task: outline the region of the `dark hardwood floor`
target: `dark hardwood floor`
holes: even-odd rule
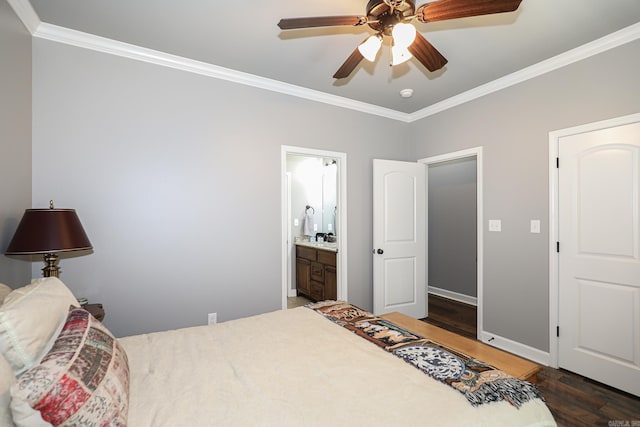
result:
[[[538,375],[538,387],[559,426],[565,427],[586,426],[640,427],[640,398],[634,396],[565,370],[545,367]],[[476,338],[476,308],[477,307],[429,294],[429,317],[422,320],[456,333],[474,339]]]

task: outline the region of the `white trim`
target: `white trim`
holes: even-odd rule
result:
[[[407,121],[407,114],[390,109],[359,101],[262,77],[183,57],[114,40],[42,22],[33,35],[39,38],[114,55],[219,79],[306,99],[401,121]]]
[[[556,167],[556,159],[559,153],[559,141],[562,137],[614,127],[640,122],[640,113],[624,116],[549,132],[549,252],[549,342],[550,366],[559,368],[559,339],[556,333],[556,328],[559,324],[559,254],[556,250],[556,243],[559,239],[559,200],[558,196],[559,188],[559,171]]]
[[[484,96],[542,75],[630,42],[640,38],[640,23],[636,23],[606,36],[520,70],[437,103],[416,112],[409,114],[408,122],[413,122]]]
[[[545,366],[549,366],[550,358],[549,353],[543,351],[533,347],[487,332],[483,332],[479,339],[481,341],[489,345],[496,347]]]
[[[288,214],[286,167],[287,154],[294,154],[324,157],[332,157],[338,159],[338,172],[337,176],[338,186],[338,206],[336,218],[337,238],[338,249],[337,256],[337,299],[348,302],[348,279],[347,244],[348,240],[347,221],[347,154],[342,152],[335,152],[294,146],[282,145],[281,150],[281,259],[282,289],[282,308],[287,309],[288,284],[287,279],[288,269],[287,265],[288,255]]]
[[[561,54],[444,100],[412,113],[406,113],[351,99],[274,80],[154,50],[141,47],[50,24],[41,22],[28,0],[7,0],[27,29],[36,37],[159,65],[246,85],[276,92],[408,123],[414,122],[481,97],[569,65],[573,63],[636,40],[640,38],[640,23],[637,23]]]
[[[428,293],[452,300],[453,300],[470,305],[477,306],[477,298],[475,297],[444,289],[429,285],[428,288]]]
[[[294,265],[292,258],[293,248],[294,243],[292,233],[292,226],[291,221],[286,221],[286,225],[283,229],[286,233],[287,238],[286,249],[286,268],[287,268],[285,277],[286,279],[286,286],[288,297],[294,297],[298,295],[296,289],[292,289],[292,285]],[[285,176],[286,196],[283,202],[286,210],[286,218],[290,219],[292,214],[291,207],[291,187],[292,173],[285,170]]]
[[[483,223],[483,148],[481,146],[417,160],[428,165],[448,161],[469,157],[476,157],[476,169],[477,173],[476,177],[477,195],[477,294],[476,301],[477,311],[477,336],[479,340],[483,329],[483,267],[484,263],[483,246],[483,236],[484,232]],[[428,215],[428,201],[427,203],[427,217]]]
[[[558,181],[559,175],[556,167],[556,163],[558,156],[558,138],[551,131],[549,134],[549,163],[548,167],[549,173],[549,279],[549,344],[550,366],[558,369],[558,340],[556,336],[556,328],[559,324],[558,301],[558,292],[559,256],[556,250],[556,243],[559,239],[558,226]]]
[[[33,8],[31,4],[28,0],[7,0],[9,4],[13,9],[16,14],[28,31],[33,35],[37,29],[41,22],[38,16]]]

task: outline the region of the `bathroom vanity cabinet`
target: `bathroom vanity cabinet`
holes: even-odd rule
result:
[[[325,249],[319,247],[296,245],[296,289],[298,295],[303,295],[315,301],[325,300],[330,299],[334,301],[337,297],[336,253],[336,252],[329,249]]]

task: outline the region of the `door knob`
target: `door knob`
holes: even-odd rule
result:
[[[382,254],[385,252],[381,249],[377,249],[377,254]]]

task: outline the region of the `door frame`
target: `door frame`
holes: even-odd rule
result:
[[[640,112],[629,115],[581,125],[549,132],[549,357],[550,367],[559,368],[559,338],[557,331],[559,324],[559,253],[557,247],[559,240],[559,170],[558,166],[559,150],[559,140],[563,137],[634,123],[640,122]]]
[[[428,261],[428,215],[429,215],[428,192],[428,169],[429,165],[460,159],[474,157],[476,158],[476,199],[477,233],[477,284],[477,339],[481,340],[483,329],[483,267],[484,263],[483,250],[483,235],[484,231],[483,224],[483,147],[481,146],[421,159],[417,162],[425,163],[427,167],[426,179],[427,183],[426,217],[427,225],[427,234],[426,255]],[[427,260],[427,282],[428,280],[428,262]]]
[[[289,271],[291,271],[290,242],[289,243],[291,217],[290,213],[289,190],[289,184],[287,176],[287,154],[320,157],[330,157],[338,159],[337,178],[337,191],[336,198],[338,205],[336,217],[337,239],[338,251],[336,255],[337,268],[337,299],[348,301],[347,258],[347,153],[292,146],[282,145],[281,150],[281,266],[282,288],[282,310],[287,309],[287,300],[290,283]]]

